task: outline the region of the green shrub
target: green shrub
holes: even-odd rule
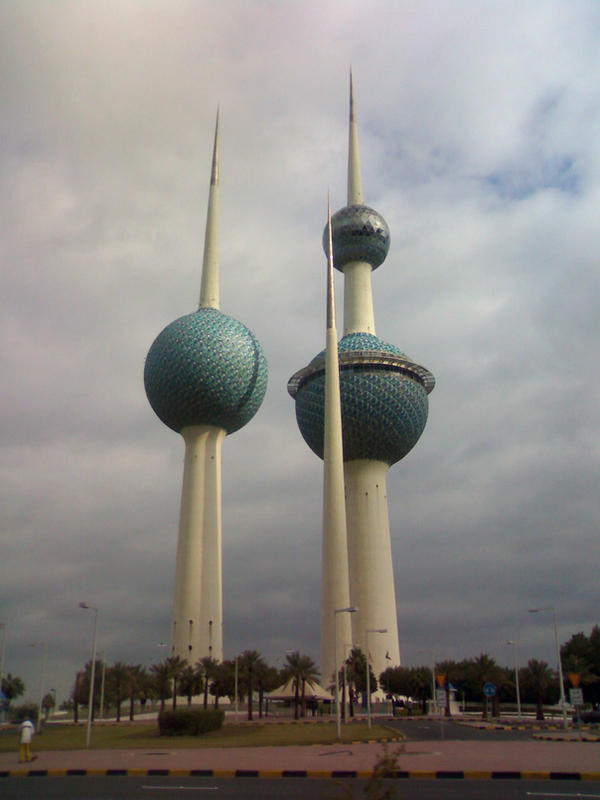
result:
[[[219,729],[223,726],[224,718],[224,712],[219,709],[178,709],[174,711],[162,711],[158,718],[159,732],[160,736],[172,736],[201,735],[210,731]]]
[[[32,721],[37,724],[38,710],[38,706],[33,703],[27,703],[20,706],[10,708],[10,720],[14,723],[20,723],[24,721],[24,719],[28,718]]]

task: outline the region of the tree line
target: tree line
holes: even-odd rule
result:
[[[482,706],[484,716],[488,715],[488,705],[485,701],[483,688],[486,683],[493,683],[497,692],[492,699],[490,713],[497,716],[500,703],[516,703],[516,681],[518,676],[520,696],[523,703],[535,705],[537,719],[544,719],[544,704],[556,704],[560,697],[560,690],[558,670],[551,667],[544,660],[530,659],[526,666],[519,668],[516,675],[513,667],[502,667],[488,654],[482,653],[478,657],[459,661],[447,660],[435,664],[435,677],[429,667],[390,668],[380,675],[380,685],[389,695],[403,695],[417,700],[425,711],[427,702],[431,698],[434,684],[438,682],[453,688],[458,699]],[[568,686],[577,684],[583,690],[585,702],[597,706],[600,701],[600,628],[596,624],[588,637],[582,631],[574,635],[560,648],[565,694],[568,699]],[[450,715],[450,693],[446,692],[446,715]]]
[[[100,711],[100,704],[104,703],[103,714],[114,707],[116,720],[120,722],[123,703],[129,700],[129,719],[133,721],[136,703],[142,713],[148,701],[159,702],[163,711],[168,700],[176,710],[178,699],[185,698],[190,706],[193,698],[200,696],[205,709],[210,702],[217,708],[221,699],[227,697],[232,703],[236,695],[240,704],[247,703],[247,718],[252,721],[254,712],[253,697],[258,696],[258,716],[263,717],[266,695],[291,679],[295,687],[295,717],[305,706],[305,689],[307,681],[318,681],[319,673],[312,659],[298,651],[287,654],[284,666],[280,669],[269,665],[257,650],[245,650],[236,658],[219,662],[210,657],[203,657],[194,666],[179,656],[171,656],[159,663],[147,667],[117,662],[106,669],[104,680],[104,692],[102,692],[102,664],[98,661],[95,670],[93,715]],[[79,706],[86,706],[89,701],[91,662],[87,662],[82,672],[78,672],[68,705],[73,711],[77,722]]]
[[[295,718],[305,715],[307,706],[306,685],[320,679],[319,671],[311,657],[296,651],[287,654],[283,668],[271,667],[257,650],[246,650],[236,658],[219,662],[207,656],[193,665],[175,655],[149,667],[118,661],[108,667],[98,660],[95,669],[93,716],[109,716],[113,710],[117,721],[121,720],[124,705],[128,700],[128,718],[133,721],[137,709],[143,713],[148,702],[159,702],[163,711],[168,700],[176,708],[178,698],[186,698],[190,705],[193,697],[201,696],[204,708],[210,703],[218,707],[220,699],[227,697],[233,703],[236,692],[240,704],[246,704],[248,719],[252,721],[256,697],[259,719],[265,712],[265,695],[291,680]],[[445,684],[456,690],[457,697],[469,703],[481,703],[486,714],[488,704],[484,702],[483,687],[488,681],[497,686],[490,713],[497,714],[500,703],[514,702],[516,698],[515,669],[498,665],[490,655],[482,653],[478,657],[459,661],[446,660],[435,664],[435,674],[426,666],[389,668],[376,677],[369,666],[370,692],[381,691],[389,698],[406,697],[421,705],[424,712],[431,697],[435,679],[443,675]],[[565,680],[570,675],[578,675],[587,703],[600,703],[600,629],[597,624],[588,636],[581,632],[574,635],[561,648],[561,659]],[[538,718],[543,718],[543,705],[557,702],[560,694],[557,671],[543,661],[532,659],[517,671],[522,702],[536,704]],[[359,648],[354,646],[339,672],[340,691],[344,707],[348,704],[352,716],[356,704],[365,705],[367,657]],[[73,712],[74,720],[78,722],[80,709],[89,703],[91,660],[76,675],[70,697],[60,707]],[[25,692],[25,686],[20,677],[9,674],[2,679],[2,689],[10,704]],[[54,696],[47,693],[42,704],[46,714],[54,705]],[[324,687],[333,690],[333,675],[323,682]],[[450,696],[448,692],[446,714],[450,714]]]

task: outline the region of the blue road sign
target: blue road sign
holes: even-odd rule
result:
[[[484,694],[488,697],[492,697],[495,696],[496,692],[496,685],[490,682],[488,682],[484,684],[483,689]]]

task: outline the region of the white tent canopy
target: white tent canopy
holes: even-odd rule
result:
[[[330,701],[334,700],[333,696],[326,690],[316,682],[306,680],[304,695],[306,700]],[[288,682],[268,694],[267,696],[269,700],[295,700],[295,679],[291,677]],[[300,699],[302,696],[302,684],[300,684],[298,695]]]

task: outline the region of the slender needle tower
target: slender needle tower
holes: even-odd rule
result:
[[[263,400],[267,384],[267,364],[258,340],[246,326],[219,311],[218,193],[219,183],[219,117],[217,113],[210,184],[199,309],[170,323],[157,337],[149,350],[144,371],[145,390],[151,406],[161,421],[184,438],[185,450],[171,634],[171,653],[186,659],[192,664],[206,655],[220,661],[223,657],[221,475],[221,445],[225,436],[241,428],[255,415]]]
[[[342,417],[350,598],[359,609],[352,617],[352,641],[366,653],[366,631],[372,629],[387,629],[385,633],[369,639],[370,660],[377,677],[386,667],[400,665],[400,657],[386,485],[386,477],[389,467],[404,457],[416,443],[425,427],[428,411],[428,395],[436,384],[433,375],[396,347],[378,338],[375,334],[371,281],[371,272],[382,264],[389,250],[390,236],[387,224],[380,214],[363,203],[357,130],[351,77],[350,83],[349,155],[348,162],[348,204],[331,218],[334,267],[344,273],[344,337],[339,341],[340,389]],[[322,459],[324,454],[324,355],[320,354],[289,380],[288,391],[295,400],[297,422],[307,444]],[[324,250],[329,253],[329,235],[326,227],[323,237]],[[324,564],[334,582],[337,578],[330,567]]]
[[[325,387],[324,430],[322,570],[321,671],[326,680],[335,673],[335,665],[343,663],[345,645],[352,642],[350,615],[346,613],[336,615],[335,610],[350,606],[344,477],[342,428],[339,368],[333,273],[333,260],[331,244],[331,213],[328,201],[327,298],[326,311]],[[337,642],[337,658],[334,651],[334,642]]]

